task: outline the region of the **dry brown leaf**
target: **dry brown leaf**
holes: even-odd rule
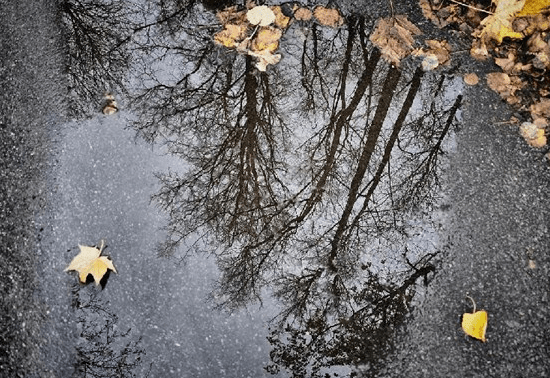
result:
[[[311,20],[313,13],[310,9],[303,7],[298,7],[294,12],[294,17],[296,20],[303,21],[307,21]]]
[[[237,6],[232,6],[219,11],[216,14],[216,16],[222,25],[230,23],[236,24],[243,23],[246,19],[246,12],[242,11],[237,12]]]
[[[277,64],[281,58],[281,54],[273,54],[269,50],[264,50],[259,52],[249,51],[248,54],[258,59],[257,60],[256,66],[258,70],[264,72],[267,70],[267,66],[271,64],[272,65]]]
[[[450,52],[451,48],[448,42],[444,40],[443,41],[431,40],[426,40],[425,42],[428,47],[427,51],[423,49],[418,49],[413,52],[414,55],[424,55],[425,59],[423,60],[422,64],[424,71],[429,71],[434,69],[440,65],[447,64],[450,60]]]
[[[535,104],[531,105],[529,109],[533,119],[542,118],[550,119],[550,99],[542,99],[542,100]]]
[[[471,56],[477,60],[481,60],[482,61],[487,59],[489,55],[489,53],[486,46],[482,41],[478,39],[473,41],[472,46],[470,52]]]
[[[524,84],[521,79],[515,76],[510,76],[505,73],[498,72],[487,74],[487,83],[490,88],[497,93],[505,100],[510,104],[515,104],[521,101],[519,98],[515,96],[515,92],[520,89],[521,89]]]
[[[339,27],[344,24],[344,19],[341,15],[339,11],[336,9],[327,8],[322,6],[317,6],[314,10],[313,14],[320,24],[324,26],[328,26],[334,28]]]
[[[466,74],[463,79],[466,84],[472,86],[476,85],[479,83],[479,79],[477,75],[474,73],[468,73],[470,74]]]
[[[379,19],[376,27],[374,31],[370,36],[370,40],[375,46],[379,48],[384,58],[397,66],[401,60],[412,53],[415,36],[422,34],[420,30],[413,24],[409,21],[405,15],[398,15],[394,17]]]

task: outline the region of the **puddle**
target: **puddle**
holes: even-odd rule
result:
[[[349,374],[359,366],[363,372],[377,372],[378,364],[391,349],[393,333],[402,324],[418,289],[428,284],[436,272],[439,253],[446,247],[441,234],[445,218],[445,194],[441,184],[447,165],[444,154],[455,149],[453,133],[460,114],[462,83],[448,75],[422,71],[417,61],[404,61],[398,69],[385,61],[368,40],[374,23],[358,15],[346,17],[344,25],[326,26],[315,20],[294,21],[281,29],[277,52],[281,59],[259,67],[258,50],[253,53],[213,43],[213,37],[222,29],[214,13],[198,4],[162,10],[156,20],[133,12],[131,19],[147,19],[148,25],[140,27],[128,49],[131,59],[127,92],[118,92],[122,111],[110,117],[100,116],[72,127],[65,139],[68,146],[60,165],[62,205],[57,246],[68,262],[78,242],[95,243],[106,237],[121,272],[109,278],[114,282],[102,292],[124,329],[131,328],[153,363],[152,376],[262,376],[264,365],[270,373],[319,376],[326,373]],[[129,125],[156,150],[169,151],[169,156],[157,155],[141,142],[133,144]],[[154,252],[190,261],[186,267],[175,266],[172,259],[157,259]],[[231,317],[212,311],[212,305],[235,312]],[[121,64],[121,54],[113,56],[112,64]],[[211,302],[203,303],[214,283]],[[163,222],[169,222],[164,232],[157,232]],[[99,86],[97,80],[83,85]],[[154,193],[153,206],[147,201]],[[257,312],[258,303],[267,305]]]

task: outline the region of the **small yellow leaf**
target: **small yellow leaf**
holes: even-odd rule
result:
[[[470,336],[480,340],[484,342],[486,341],[485,334],[487,326],[488,315],[486,311],[481,310],[473,313],[464,313],[462,321],[462,328],[466,334]]]
[[[72,260],[70,264],[64,271],[77,271],[79,274],[79,279],[81,283],[85,283],[89,274],[93,276],[96,286],[99,285],[101,280],[108,270],[111,270],[117,273],[112,261],[107,256],[100,256],[103,249],[100,249],[93,247],[79,245],[80,250],[81,252]]]

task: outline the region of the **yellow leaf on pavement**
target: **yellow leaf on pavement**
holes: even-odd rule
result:
[[[485,342],[486,340],[485,336],[488,318],[487,311],[482,310],[471,313],[464,313],[462,321],[462,327],[465,333],[470,336]]]
[[[525,4],[526,0],[492,0],[496,4],[496,8],[493,14],[481,21],[482,28],[474,33],[474,36],[481,38],[483,42],[487,42],[491,40],[496,40],[500,44],[502,43],[503,39],[507,37],[517,39],[522,39],[523,35],[520,33],[513,30],[512,23],[516,14],[522,10]]]
[[[108,270],[111,270],[117,273],[112,261],[107,256],[100,256],[103,248],[103,242],[101,249],[94,247],[85,246],[79,245],[80,250],[81,252],[72,260],[70,264],[64,271],[77,271],[79,274],[79,279],[81,283],[85,283],[89,274],[92,274],[96,286],[99,285],[101,280]]]
[[[466,334],[470,336],[480,340],[484,342],[486,341],[485,335],[487,326],[488,318],[488,313],[484,310],[476,311],[476,306],[475,302],[471,297],[467,296],[473,303],[473,313],[464,313],[462,319],[462,328]]]

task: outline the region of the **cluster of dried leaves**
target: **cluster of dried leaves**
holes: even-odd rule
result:
[[[501,68],[500,72],[489,73],[486,77],[488,86],[497,93],[508,103],[524,114],[528,120],[520,125],[520,133],[531,146],[541,148],[547,144],[546,134],[549,129],[550,109],[550,0],[494,0],[490,9],[485,9],[473,0],[462,2],[454,0],[420,0],[420,5],[425,16],[438,26],[442,28],[450,24],[457,24],[460,31],[473,37],[470,53],[476,59],[481,60],[494,59],[495,63]],[[466,84],[477,85],[478,78],[475,74],[470,74],[465,77]],[[515,117],[511,122],[520,123]]]
[[[255,57],[257,61],[256,66],[260,71],[266,71],[268,65],[278,63],[282,55],[275,53],[279,46],[279,42],[284,32],[294,20],[299,21],[309,21],[313,18],[321,25],[335,28],[343,25],[344,19],[338,10],[319,6],[312,10],[297,5],[283,13],[281,6],[255,6],[254,2],[249,2],[246,9],[239,10],[235,6],[219,11],[216,15],[224,29],[214,35],[214,41],[218,44],[230,48],[235,48],[238,52]]]
[[[390,17],[378,20],[375,30],[370,37],[370,41],[381,51],[382,57],[396,66],[399,66],[400,61],[410,55],[419,56],[425,56],[422,65],[424,70],[429,71],[434,69],[441,65],[446,65],[450,60],[450,53],[451,49],[448,41],[427,40],[424,42],[427,48],[414,48],[416,37],[422,34],[419,28],[409,21],[405,15],[397,15]]]

